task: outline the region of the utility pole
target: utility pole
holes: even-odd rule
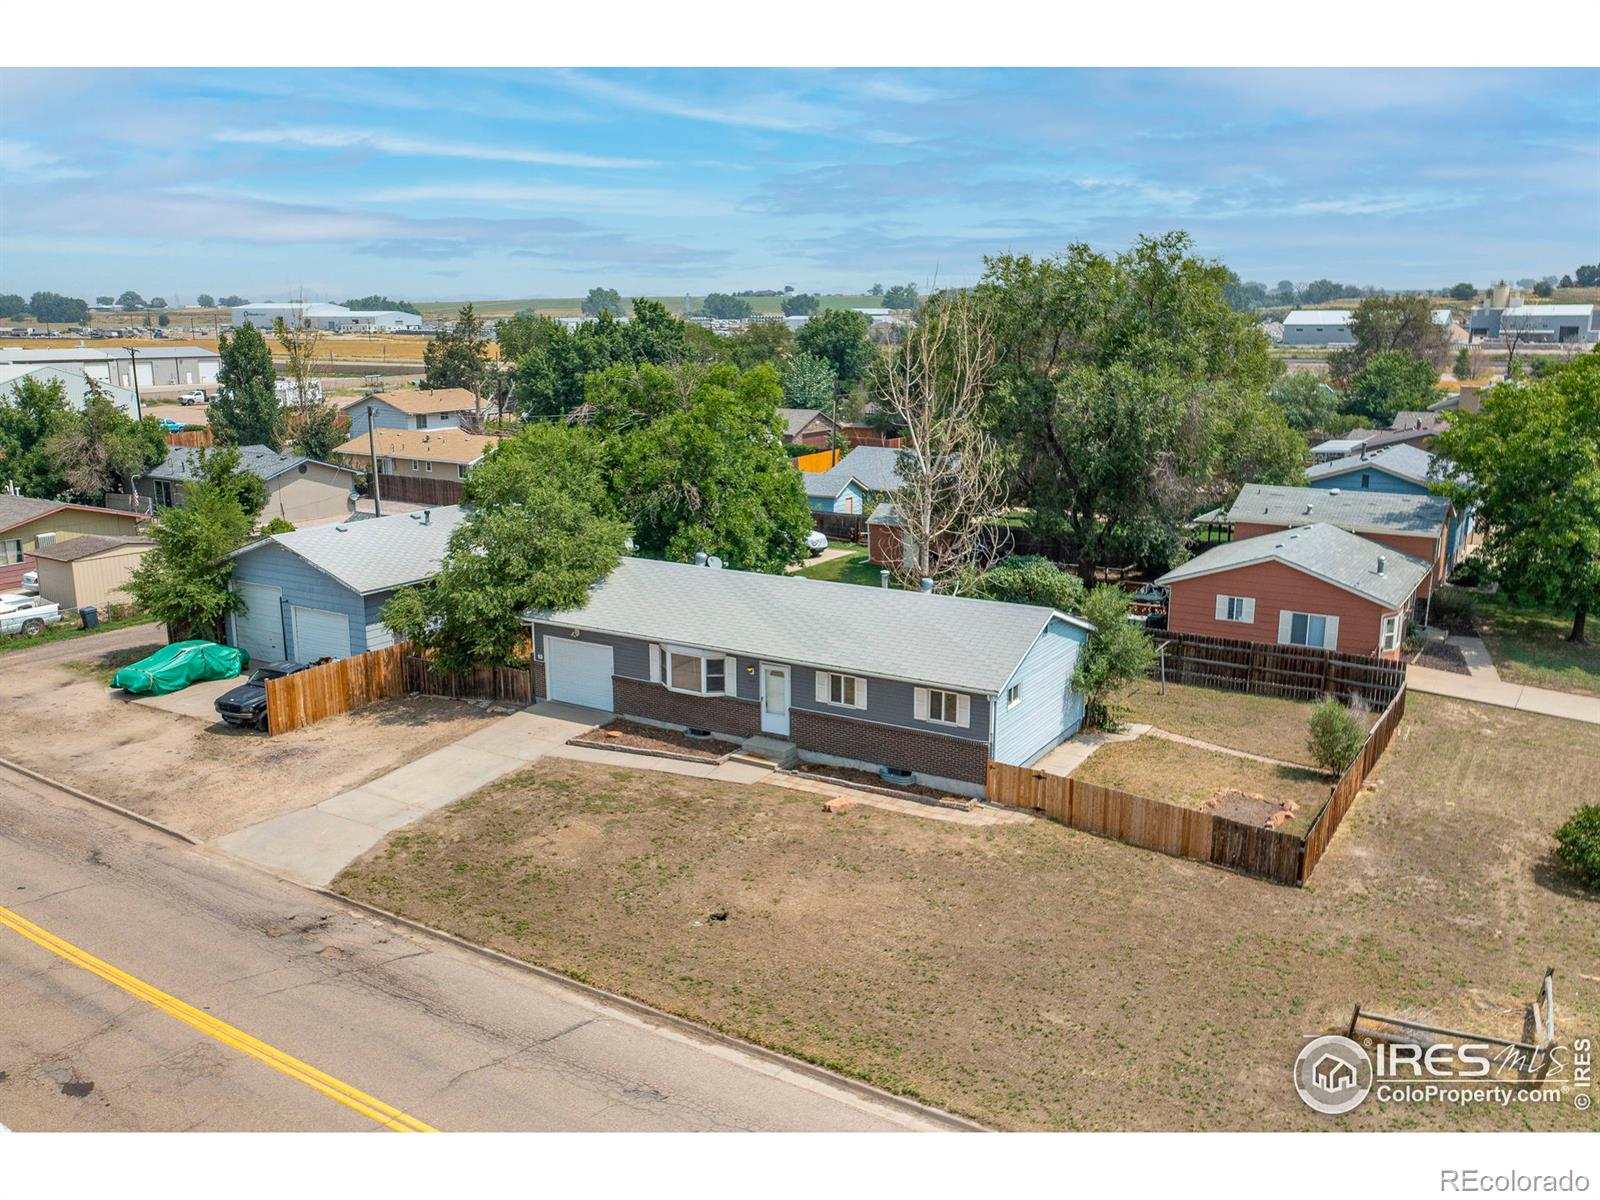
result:
[[[135,397],[135,421],[142,420],[142,401],[140,396],[136,357],[137,353],[137,347],[129,347],[130,361],[133,386]]]
[[[375,449],[374,416],[374,407],[369,404],[366,408],[369,422],[369,452],[371,464],[371,477],[375,511],[375,517],[381,517],[381,488],[379,467]]]

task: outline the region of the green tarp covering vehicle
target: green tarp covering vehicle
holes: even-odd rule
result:
[[[111,686],[137,694],[163,695],[182,690],[196,682],[233,678],[248,666],[249,656],[244,650],[203,640],[190,640],[170,644],[144,659],[120,669],[111,679]]]

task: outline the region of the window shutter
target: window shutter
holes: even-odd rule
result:
[[[1244,599],[1243,621],[1246,623],[1253,623],[1255,610],[1255,601],[1252,597]]]
[[[1227,619],[1229,597],[1219,593],[1215,598],[1215,619],[1221,621]]]
[[[817,670],[814,674],[815,688],[815,699],[820,703],[828,703],[830,699],[829,688],[829,674]]]
[[[658,644],[650,644],[648,648],[649,658],[649,678],[652,683],[662,683],[661,668],[662,647]]]
[[[867,692],[867,680],[862,677],[857,677],[855,681],[856,687],[856,702],[855,706],[857,709],[864,710],[868,707]]]
[[[1279,616],[1277,640],[1280,644],[1287,644],[1290,640],[1293,613],[1288,610],[1281,610]]]
[[[736,656],[724,656],[724,693],[731,696],[737,695],[738,689],[738,665]]]
[[[1325,618],[1324,648],[1336,651],[1338,644],[1338,636],[1339,620],[1337,616],[1330,615]]]
[[[928,719],[929,705],[929,694],[926,688],[915,688],[914,693],[914,719],[925,721]]]
[[[961,693],[957,698],[957,726],[965,728],[970,727],[970,697]]]

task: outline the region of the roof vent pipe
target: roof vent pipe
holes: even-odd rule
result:
[[[705,551],[697,551],[693,558],[694,565],[702,567],[706,565],[708,557]]]
[[[422,523],[425,527],[431,524],[431,510],[425,508],[422,511]]]
[[[880,586],[885,589],[889,588],[890,572],[888,569],[880,569]]]
[[[1377,573],[1381,575],[1385,573],[1385,569],[1386,561],[1385,556],[1381,554],[1377,556]]]
[[[1338,488],[1331,488],[1330,491],[1330,495],[1339,495],[1342,489]]]
[[[934,581],[928,577],[922,577],[919,582],[919,589],[922,593],[931,594],[934,588]]]

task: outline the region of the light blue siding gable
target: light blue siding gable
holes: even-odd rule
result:
[[[1407,495],[1431,495],[1429,486],[1394,475],[1371,464],[1354,465],[1348,470],[1308,480],[1307,486],[1324,490],[1361,491]]]
[[[1009,686],[1019,689],[1016,704],[1010,704],[1007,692],[1002,692],[995,701],[993,758],[998,762],[1024,766],[1078,730],[1085,714],[1085,698],[1070,686],[1087,631],[1055,617],[1040,634],[1013,675]]]
[[[367,641],[369,634],[368,607],[363,598],[287,550],[275,544],[268,544],[234,559],[233,582],[251,582],[281,588],[284,606],[298,606],[342,613],[348,618],[351,654],[360,654],[369,648]],[[291,661],[298,657],[294,643],[294,622],[285,618],[285,653]],[[373,597],[381,607],[381,597]]]
[[[368,421],[367,406],[371,406],[373,410],[371,425],[378,429],[408,429],[414,427],[411,417],[386,402],[373,398],[364,403],[357,404],[347,410],[351,422],[349,437],[364,436],[368,431]]]
[[[836,496],[809,496],[810,507],[815,511],[861,514],[865,511],[866,496],[860,485],[851,479]]]

